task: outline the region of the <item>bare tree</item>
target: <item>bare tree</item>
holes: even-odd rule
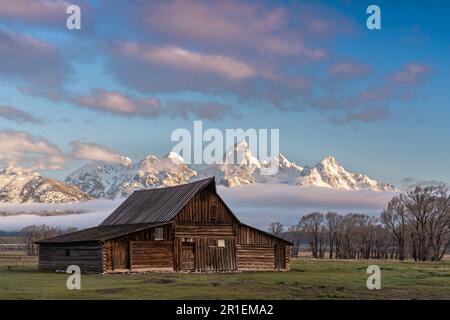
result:
[[[298,225],[292,225],[294,226],[290,226],[288,230],[285,238],[293,243],[293,247],[292,254],[293,256],[297,256],[299,252],[302,241],[302,238],[301,231]]]
[[[324,224],[324,215],[318,212],[315,212],[302,217],[299,223],[299,226],[303,234],[310,245],[313,257],[316,258],[323,258],[327,247],[326,238],[328,233]]]
[[[273,235],[277,236],[280,236],[284,229],[284,225],[279,222],[273,222],[271,223],[270,224],[268,229]]]
[[[337,213],[333,212],[328,212],[325,217],[327,224],[329,243],[329,258],[332,259],[333,257],[333,253],[335,249],[336,242],[336,238],[337,226],[339,222],[339,217]]]
[[[63,229],[52,227],[44,224],[42,225],[31,225],[24,228],[20,231],[24,234],[23,237],[23,241],[26,245],[26,250],[28,255],[38,255],[36,242],[40,240],[48,238],[62,234],[75,231],[78,229],[74,228]]]
[[[401,195],[400,198],[405,207],[407,214],[407,218],[412,227],[410,233],[413,250],[412,255],[414,260],[425,261],[429,259],[429,245],[427,231],[428,224],[434,209],[435,203],[435,187],[431,186],[425,187],[418,186],[413,190]]]
[[[389,230],[392,234],[398,248],[398,259],[402,261],[405,259],[405,241],[407,229],[407,223],[406,219],[405,208],[400,198],[399,197],[395,197],[388,203],[388,207],[381,214],[381,220],[383,223]]]
[[[445,185],[436,186],[434,191],[435,195],[435,205],[427,223],[427,233],[430,250],[431,261],[438,261],[442,259],[450,245],[450,196],[449,187]]]

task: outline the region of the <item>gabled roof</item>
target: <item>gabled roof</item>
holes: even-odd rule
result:
[[[140,190],[135,191],[109,216],[99,226],[110,225],[139,224],[148,223],[155,223],[168,222],[174,219],[181,210],[194,195],[206,188],[211,188],[214,193],[216,193],[215,178],[211,177],[190,183],[169,187]]]
[[[41,243],[56,243],[77,242],[98,241],[102,241],[115,238],[152,227],[163,225],[165,223],[151,223],[149,224],[137,224],[117,225],[113,225],[99,226],[86,229],[74,232],[67,234],[45,239],[35,243],[43,244]]]

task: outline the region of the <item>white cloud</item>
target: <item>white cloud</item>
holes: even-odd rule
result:
[[[261,228],[266,228],[270,222],[279,221],[286,225],[296,224],[302,215],[315,211],[327,212],[328,211],[333,211],[344,214],[350,212],[367,213],[365,214],[378,215],[385,208],[389,200],[398,193],[391,192],[380,192],[339,190],[315,187],[303,187],[280,184],[256,184],[235,188],[218,187],[218,192],[238,217],[243,221]]]
[[[122,164],[130,162],[130,160],[125,156],[104,146],[92,143],[85,143],[78,141],[73,141],[72,143],[73,147],[72,156],[73,157],[80,160],[87,160],[105,162],[109,163]]]
[[[59,170],[66,161],[64,156],[58,147],[45,139],[33,137],[24,132],[14,131],[0,131],[0,162],[6,163],[11,162],[15,162],[20,163],[37,170]]]
[[[193,70],[212,73],[221,76],[230,80],[239,80],[255,76],[256,72],[253,68],[244,62],[226,56],[205,54],[190,51],[176,46],[158,47],[148,47],[140,45],[136,43],[126,42],[122,42],[119,47],[121,53],[148,63],[181,69]]]

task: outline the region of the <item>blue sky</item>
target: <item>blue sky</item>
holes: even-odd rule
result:
[[[450,5],[441,1],[260,1],[256,2],[236,1],[152,1],[146,2],[70,1],[81,6],[82,14],[82,30],[67,30],[65,24],[67,3],[62,0],[48,1],[0,0],[0,163],[15,161],[61,179],[86,161],[102,158],[109,161],[116,154],[125,155],[137,161],[149,153],[164,155],[174,146],[169,134],[176,128],[193,128],[193,120],[204,120],[204,128],[280,128],[280,150],[290,159],[302,165],[315,163],[327,155],[333,155],[347,168],[395,185],[424,181],[450,182],[449,160],[450,114],[450,30],[447,17]],[[374,2],[381,8],[382,30],[366,29],[366,7]]]

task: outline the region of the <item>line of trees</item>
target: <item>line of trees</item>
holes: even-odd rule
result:
[[[413,259],[417,261],[440,261],[450,248],[450,188],[446,185],[439,186],[417,187],[413,190],[393,198],[379,217],[375,217],[363,214],[352,213],[344,215],[331,212],[325,214],[317,212],[311,213],[302,217],[297,225],[291,227],[285,235],[287,239],[294,243],[294,254],[298,254],[299,247],[306,242],[309,246],[314,258],[360,259]],[[269,230],[281,234],[279,223],[272,223]]]
[[[33,256],[38,254],[38,246],[34,243],[37,241],[48,238],[72,232],[77,231],[77,228],[71,227],[65,229],[53,227],[43,224],[41,225],[31,225],[24,228],[20,231],[23,233],[23,238],[22,236],[23,241],[26,246],[26,251],[27,255],[33,255]]]

